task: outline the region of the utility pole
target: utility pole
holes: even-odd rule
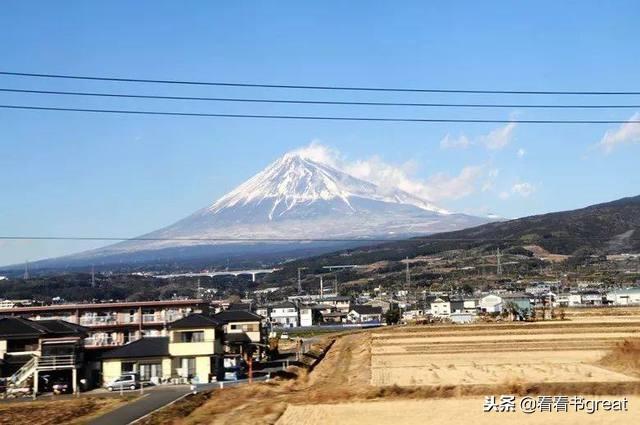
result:
[[[502,271],[501,257],[500,248],[497,248],[497,275],[501,277],[503,269]]]
[[[91,274],[91,287],[94,288],[95,288],[95,277],[94,266],[92,263]]]
[[[25,262],[25,269],[23,277],[24,280],[28,280],[30,278],[29,271],[29,263],[27,259]]]
[[[406,260],[406,284],[407,288],[405,289],[409,290],[410,284],[410,275],[409,260],[407,255]]]
[[[300,294],[302,293],[301,278],[301,271],[307,269],[306,267],[302,267],[297,269],[298,277],[298,293]]]
[[[320,275],[320,300],[322,300],[324,296],[323,281],[323,277],[324,276]]]

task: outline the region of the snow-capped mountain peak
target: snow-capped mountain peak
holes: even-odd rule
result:
[[[420,198],[406,192],[396,189],[388,191],[370,182],[359,179],[333,167],[310,159],[296,152],[290,152],[273,162],[265,169],[207,208],[207,212],[215,214],[225,209],[252,204],[263,205],[267,203],[273,206],[268,213],[270,221],[277,214],[281,217],[297,205],[308,205],[318,201],[339,201],[352,210],[354,209],[350,201],[353,197],[378,201],[412,205],[427,211],[443,214],[449,214],[446,210],[439,208]]]

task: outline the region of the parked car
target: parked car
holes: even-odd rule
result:
[[[60,394],[67,393],[71,392],[71,386],[70,386],[68,381],[63,378],[57,378],[53,380],[52,389],[53,393],[56,394]]]
[[[134,390],[138,388],[142,385],[138,374],[131,373],[133,374],[124,374],[117,378],[105,384],[108,391],[118,390],[123,389],[127,389]]]

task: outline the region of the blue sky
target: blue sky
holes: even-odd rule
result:
[[[352,165],[363,163],[398,172],[400,183],[430,197],[445,208],[472,213],[514,217],[572,208],[638,194],[640,186],[638,125],[517,125],[321,122],[127,116],[0,110],[0,235],[135,236],[169,224],[214,201],[285,152],[316,142]],[[548,90],[637,90],[640,65],[640,3],[635,1],[437,2],[293,2],[45,2],[3,1],[0,14],[2,70],[169,79],[337,85]],[[525,110],[476,110],[264,105],[95,99],[0,93],[1,104],[247,113],[496,118],[630,119],[638,110],[555,111]],[[640,103],[640,97],[610,98],[408,94],[338,93],[167,86],[36,79],[0,76],[0,87],[134,92],[149,94],[363,100],[577,103]],[[74,252],[97,244],[73,242],[0,242],[0,265]]]

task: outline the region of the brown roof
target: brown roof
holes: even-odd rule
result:
[[[201,299],[188,299],[186,300],[172,300],[150,301],[126,302],[95,303],[67,304],[60,304],[44,306],[20,307],[8,308],[0,309],[0,314],[16,314],[34,312],[80,310],[108,309],[117,308],[157,307],[168,306],[201,305],[205,305],[208,303]]]

